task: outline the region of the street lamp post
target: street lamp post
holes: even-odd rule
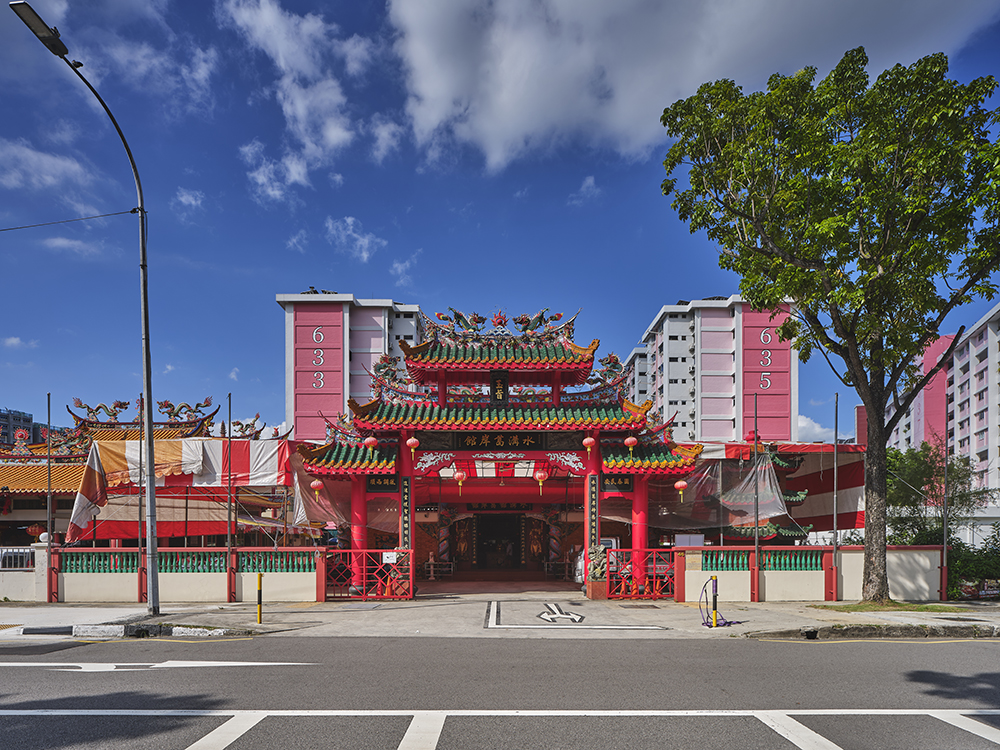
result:
[[[57,29],[49,27],[27,2],[9,2],[10,7],[47,48],[66,63],[94,95],[110,119],[118,134],[125,149],[131,168],[136,187],[138,206],[131,212],[139,214],[140,282],[143,376],[142,414],[144,429],[146,460],[147,573],[147,601],[149,614],[159,614],[158,563],[155,504],[155,482],[152,420],[151,363],[149,342],[148,282],[146,245],[147,233],[147,221],[140,178],[132,153],[123,133],[110,109],[96,90],[80,72],[81,62],[67,60],[68,49],[61,40]]]

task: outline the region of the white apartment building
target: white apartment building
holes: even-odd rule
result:
[[[637,346],[632,350],[624,364],[625,372],[629,373],[628,388],[628,398],[632,403],[640,405],[651,397],[648,391],[648,373],[647,350],[646,346]]]
[[[789,343],[779,341],[774,329],[788,316],[788,310],[780,311],[772,320],[771,313],[752,311],[738,295],[689,301],[684,300],[661,308],[643,334],[648,370],[648,397],[664,421],[674,417],[674,437],[679,440],[725,441],[742,439],[756,426],[762,440],[798,440],[798,360]]]
[[[1000,488],[1000,304],[998,304],[965,332],[956,347],[949,367],[946,392],[947,431],[949,451],[955,455],[969,457],[978,472],[982,486],[995,489]],[[1000,505],[991,505],[978,511],[975,524],[960,534],[966,542],[977,544],[992,532],[991,525],[1000,521]]]
[[[403,340],[414,345],[423,341],[423,328],[419,305],[398,303],[390,299],[359,299],[350,294],[323,291],[298,294],[278,294],[275,298],[285,311],[286,424],[294,426],[294,439],[321,441],[326,440],[326,420],[335,420],[338,414],[348,413],[348,398],[366,403],[370,398],[370,374],[383,353],[402,358],[399,342]]]

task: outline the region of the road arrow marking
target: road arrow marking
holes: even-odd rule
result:
[[[484,625],[484,629],[538,629],[551,630],[555,629],[594,630],[668,630],[667,626],[647,625],[605,625],[581,624],[577,621],[571,624],[555,623],[551,622],[547,624],[519,624],[507,625],[501,624],[501,614],[500,602],[492,601],[487,604],[486,615]],[[571,613],[562,613],[563,617],[571,618]],[[538,617],[545,619],[543,615],[549,613],[544,613]],[[573,615],[581,619],[581,615]]]
[[[537,616],[549,623],[553,623],[562,618],[568,619],[573,623],[579,623],[583,621],[584,616],[577,613],[568,612],[564,612],[558,604],[546,603],[545,606],[548,611],[541,613]]]

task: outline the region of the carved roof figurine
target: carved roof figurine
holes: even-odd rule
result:
[[[453,316],[449,316],[443,313],[436,313],[436,317],[440,320],[452,323],[451,330],[457,332],[460,330],[466,332],[478,333],[482,331],[482,326],[487,320],[485,317],[474,312],[469,317],[460,312],[450,307],[448,308]]]
[[[93,408],[83,402],[78,397],[74,397],[73,403],[76,408],[85,410],[87,413],[87,418],[91,421],[97,422],[101,421],[98,415],[103,411],[108,417],[107,422],[118,423],[118,414],[129,408],[130,404],[128,401],[115,400],[110,408],[106,404],[102,403]]]
[[[186,402],[182,402],[175,406],[170,400],[156,401],[157,405],[158,411],[166,416],[171,423],[185,421],[192,421],[196,419],[202,419],[205,415],[201,412],[212,405],[212,399],[210,395],[204,401],[191,406]]]
[[[512,320],[519,328],[523,333],[528,333],[537,329],[552,322],[557,322],[562,319],[563,313],[557,313],[546,318],[545,314],[550,308],[545,308],[529,318],[525,313]]]
[[[232,420],[231,425],[231,437],[240,439],[259,440],[261,434],[266,426],[265,422],[258,428],[256,423],[260,416],[259,412],[250,420]],[[277,431],[273,437],[277,437]]]
[[[587,381],[588,384],[595,385],[607,385],[619,379],[624,373],[624,367],[619,357],[613,351],[606,356],[597,361],[602,366],[594,370],[592,375]]]

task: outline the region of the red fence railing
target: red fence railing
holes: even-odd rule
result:
[[[411,550],[328,550],[325,557],[325,600],[350,599],[409,599],[413,597],[413,556]]]
[[[675,562],[673,550],[654,549],[642,550],[620,549],[609,549],[607,562],[608,578],[608,599],[656,599],[673,598],[675,589]]]

